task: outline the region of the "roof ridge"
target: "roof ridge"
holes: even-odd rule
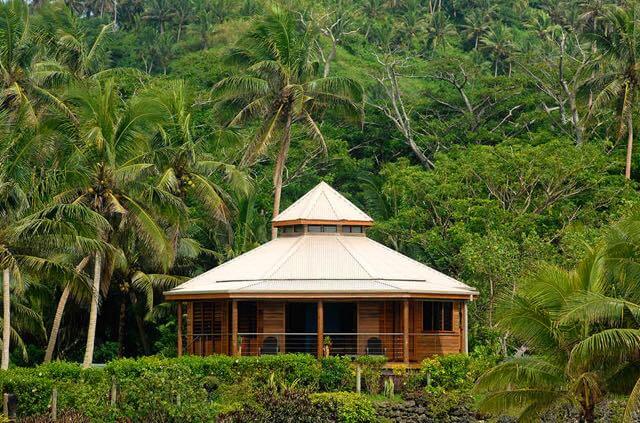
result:
[[[340,244],[355,261],[372,279],[376,279],[376,278],[369,270],[368,266],[365,266],[351,250],[343,241],[339,235],[337,239]]]
[[[327,193],[323,191],[321,191],[321,193],[325,198],[328,203],[330,208],[332,209],[334,214],[337,220],[339,217],[339,215],[332,202],[327,195]]]
[[[299,249],[301,244],[302,244],[302,240],[306,238],[305,236],[300,236],[286,254],[283,255],[278,262],[277,262],[268,270],[264,274],[263,278],[267,278],[271,276],[279,270],[295,252]]]
[[[468,286],[462,282],[448,275],[421,262],[403,254],[387,246],[372,239],[368,238],[367,239],[381,246],[385,249],[401,257],[402,258],[415,263],[423,267],[430,272],[435,272],[442,275],[447,278],[459,285]]]
[[[301,214],[301,216],[305,216],[306,215],[314,208],[323,192],[320,184],[313,189],[309,192],[312,193],[312,191],[315,195],[312,200],[307,207]]]

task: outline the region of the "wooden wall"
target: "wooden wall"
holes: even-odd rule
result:
[[[453,320],[452,331],[440,332],[423,332],[423,306],[422,301],[410,301],[410,361],[420,361],[432,355],[439,355],[455,353],[459,353],[463,351],[463,336],[462,306],[463,302],[457,301],[453,301]]]
[[[257,333],[275,334],[281,334],[285,333],[285,302],[266,301],[264,302],[259,302],[257,309]],[[278,339],[279,352],[285,352],[285,339],[283,335],[274,336]],[[262,335],[257,337],[257,344],[258,352],[265,338],[275,335]]]

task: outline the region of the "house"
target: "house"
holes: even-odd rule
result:
[[[272,224],[279,229],[277,238],[204,273],[165,293],[167,299],[178,303],[178,354],[208,355],[213,354],[252,355],[287,353],[300,353],[344,355],[384,354],[392,362],[408,364],[418,362],[430,355],[467,352],[467,304],[478,295],[476,290],[367,237],[367,230],[373,223],[373,219],[323,181],[272,220]],[[186,307],[186,326],[182,320]]]

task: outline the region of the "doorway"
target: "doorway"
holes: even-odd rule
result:
[[[285,339],[286,351],[290,353],[304,353],[315,354],[317,346],[317,304],[308,302],[292,302],[286,304],[286,334]]]
[[[331,349],[332,355],[356,355],[357,349],[357,304],[352,302],[333,302],[324,304],[324,332],[331,340]]]

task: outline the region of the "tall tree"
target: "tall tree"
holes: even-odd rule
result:
[[[628,2],[624,7],[612,5],[608,7],[604,17],[606,24],[602,33],[595,34],[595,39],[602,51],[603,69],[602,75],[596,76],[602,87],[594,102],[596,108],[604,102],[614,101],[619,111],[619,136],[622,137],[626,130],[627,138],[625,173],[627,179],[631,178],[633,147],[634,139],[634,109],[640,85],[640,2],[634,0]]]
[[[150,126],[159,116],[148,102],[140,98],[123,102],[112,80],[92,86],[85,86],[73,90],[70,95],[79,124],[77,129],[79,144],[75,155],[68,158],[67,189],[58,196],[59,201],[85,205],[109,221],[113,230],[103,232],[100,239],[110,244],[115,231],[129,231],[144,242],[144,246],[151,252],[149,256],[161,269],[168,269],[173,259],[173,247],[159,221],[158,208],[161,204],[169,212],[176,213],[182,206],[181,201],[170,193],[152,185],[149,177],[153,170],[153,164],[141,160],[148,155]],[[106,254],[99,252],[93,256],[93,281],[86,349],[83,366],[88,368],[92,364],[100,291],[107,292],[114,263],[117,259],[117,254]]]
[[[261,124],[253,141],[248,147],[242,161],[246,165],[254,162],[256,158],[264,154],[269,144],[278,143],[278,149],[273,177],[274,193],[273,218],[279,214],[284,169],[291,141],[292,127],[299,126],[324,146],[324,138],[317,120],[326,110],[331,109],[339,116],[361,117],[363,109],[363,90],[360,84],[353,79],[335,76],[325,78],[319,75],[315,45],[316,33],[300,29],[299,23],[291,14],[275,7],[268,15],[261,19],[241,42],[233,57],[247,64],[246,72],[241,75],[228,77],[216,84],[214,88],[221,102],[241,106],[240,110],[229,124],[234,125],[249,119],[260,118]],[[271,236],[278,235],[275,228]]]

